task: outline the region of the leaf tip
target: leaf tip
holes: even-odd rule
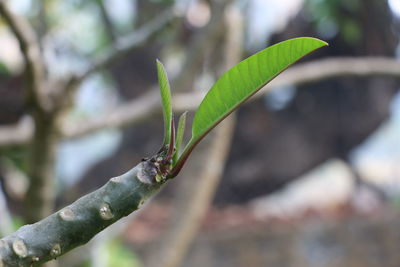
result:
[[[186,119],[188,112],[187,110],[185,111],[181,114],[180,118],[185,119]]]
[[[329,42],[328,44],[326,41],[313,37],[303,37],[301,38],[312,40],[317,42],[318,44],[319,42],[319,47],[329,46]]]
[[[164,65],[157,57],[156,61],[157,69],[161,69],[159,68],[165,69]]]
[[[320,41],[321,45],[321,47],[328,46],[329,46],[329,43],[323,40],[318,39],[316,39]]]

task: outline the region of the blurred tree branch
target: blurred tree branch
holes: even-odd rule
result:
[[[67,78],[60,98],[63,99],[67,96],[73,95],[75,91],[84,80],[92,74],[100,70],[108,67],[122,57],[145,43],[151,37],[165,27],[176,15],[177,11],[172,7],[160,14],[150,22],[128,36],[118,38],[112,45],[113,49],[107,53],[100,56],[92,61],[87,69],[84,70],[80,73]]]
[[[293,66],[278,77],[265,87],[249,101],[251,101],[270,91],[286,85],[300,85],[325,80],[336,77],[340,77],[351,76],[355,77],[384,76],[400,79],[400,62],[394,58],[374,57],[362,57],[356,58],[348,57],[317,60]],[[100,118],[91,119],[74,123],[64,123],[61,127],[61,136],[64,138],[74,138],[90,134],[96,131],[112,127],[121,128],[134,125],[161,111],[161,106],[158,100],[158,89],[154,88],[142,96],[127,103],[120,105]],[[13,126],[0,126],[0,146],[19,145],[27,144],[32,137],[33,129],[28,128],[32,126],[19,127]],[[203,92],[178,93],[173,96],[173,106],[175,112],[181,112],[185,110],[194,110],[198,105],[205,94],[204,90]]]
[[[400,61],[394,58],[378,57],[337,57],[333,58],[327,58],[297,65],[282,73],[282,75],[265,88],[282,86],[291,84],[296,85],[311,83],[332,78],[350,76],[355,77],[380,76],[384,76],[398,78],[400,77]]]
[[[44,80],[44,64],[42,60],[39,43],[36,34],[28,22],[24,18],[13,13],[10,9],[5,0],[0,0],[0,14],[9,26],[18,41],[25,63],[25,71],[28,79],[27,86],[28,90],[27,92],[29,104],[34,106],[35,109],[43,110],[50,103],[45,103],[43,98]]]
[[[111,19],[105,5],[104,0],[96,0],[97,4],[99,8],[101,19],[103,23],[104,27],[110,41],[114,44],[117,38],[118,37]]]
[[[53,181],[53,177],[55,142],[55,137],[57,114],[53,112],[54,107],[50,101],[49,92],[45,91],[47,84],[46,78],[44,74],[44,67],[43,58],[41,54],[39,41],[37,36],[33,29],[26,19],[13,13],[4,0],[0,0],[0,14],[2,15],[17,39],[25,62],[25,72],[27,76],[27,86],[28,105],[34,121],[34,129],[30,144],[28,168],[28,175],[30,179],[30,185],[25,200],[25,218],[28,222],[32,222],[44,217],[52,212],[54,195]]]
[[[215,1],[215,3],[210,6],[211,12],[211,16],[210,20],[204,28],[197,34],[192,38],[187,49],[186,54],[185,60],[182,65],[181,70],[179,74],[172,82],[172,88],[177,92],[189,91],[193,87],[193,83],[198,73],[199,66],[201,66],[204,60],[204,53],[213,41],[214,42],[221,34],[221,23],[224,11],[227,5],[233,1],[229,0],[224,0],[222,1]]]
[[[26,145],[32,138],[34,126],[32,119],[28,116],[23,116],[16,124],[4,126],[0,126],[0,144],[3,146],[7,146]]]

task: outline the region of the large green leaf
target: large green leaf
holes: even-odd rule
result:
[[[157,65],[157,71],[159,84],[162,103],[163,107],[164,129],[164,135],[163,146],[168,145],[170,141],[171,137],[172,114],[171,97],[170,87],[168,79],[167,74],[163,65],[159,60],[156,61]]]
[[[327,45],[327,43],[314,38],[304,37],[300,37],[282,42],[269,47],[249,57],[233,67],[221,76],[207,94],[199,106],[195,114],[192,127],[192,137],[178,161],[177,165],[182,165],[196,144],[214,127],[240,105],[280,73],[294,63],[311,52],[319,48]],[[182,166],[177,166],[178,170]]]

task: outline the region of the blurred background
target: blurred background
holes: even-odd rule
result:
[[[162,191],[142,208],[98,235],[90,243],[63,256],[51,265],[70,266],[310,266],[322,267],[345,266],[400,266],[400,111],[398,47],[400,0],[151,0],[63,0],[14,0],[6,2],[15,17],[23,19],[29,42],[39,53],[30,61],[21,53],[18,36],[2,10],[0,19],[0,235],[6,235],[25,223],[34,222],[102,185],[112,177],[122,174],[134,166],[143,158],[156,153],[161,145],[163,125],[158,93],[155,59],[160,59],[165,65],[171,81],[175,116],[189,109],[190,119],[203,94],[225,70],[246,57],[274,43],[299,36],[310,36],[326,40],[330,45],[305,58],[265,88],[219,126],[202,142],[178,177],[167,184]],[[52,106],[52,113],[43,115],[42,106]]]

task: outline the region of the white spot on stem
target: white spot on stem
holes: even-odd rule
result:
[[[59,216],[65,221],[73,221],[75,219],[75,215],[73,211],[71,211],[73,210],[69,208],[65,208],[59,212]]]
[[[103,203],[100,208],[99,213],[100,211],[100,215],[103,220],[109,220],[113,218],[114,216],[109,205],[110,204],[104,203]]]
[[[51,248],[50,255],[53,257],[57,257],[57,256],[61,255],[61,248],[59,244],[55,244],[52,249]]]
[[[109,180],[112,182],[117,183],[121,183],[122,181],[122,177],[120,176],[116,176],[118,177],[114,177]]]
[[[18,255],[20,258],[24,258],[28,255],[28,251],[26,246],[23,240],[17,239],[19,240],[15,240],[12,245],[13,250],[17,256]]]

